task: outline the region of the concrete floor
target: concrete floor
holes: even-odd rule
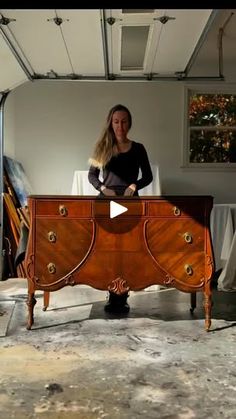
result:
[[[117,317],[105,314],[103,308],[107,293],[84,286],[68,287],[51,294],[50,306],[47,312],[42,312],[42,291],[36,294],[37,302],[35,309],[35,324],[32,331],[25,330],[27,311],[26,305],[27,289],[27,281],[20,279],[10,279],[0,283],[0,321],[2,333],[0,340],[0,418],[37,418],[126,419],[151,418],[155,419],[236,418],[236,304],[235,293],[214,292],[214,301],[211,332],[206,333],[204,329],[204,311],[202,305],[202,294],[198,294],[198,305],[193,318],[189,311],[190,295],[172,289],[148,292],[132,292],[129,299],[131,310],[128,317]]]

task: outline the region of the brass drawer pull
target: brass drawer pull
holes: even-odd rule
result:
[[[174,215],[176,216],[180,216],[181,214],[181,212],[179,208],[175,206],[173,209]]]
[[[192,236],[189,232],[185,232],[184,234],[184,238],[187,244],[188,242],[188,244],[191,243],[192,243],[193,239],[192,240]]]
[[[54,242],[52,243],[56,242],[56,233],[52,231],[49,231],[48,234],[48,238],[49,242]]]
[[[185,272],[188,273],[186,274],[190,276],[193,275],[193,270],[191,265],[187,264],[184,266]]]
[[[59,208],[59,214],[62,216],[67,216],[68,215],[68,211],[66,207],[64,205],[60,205]]]
[[[50,274],[54,274],[56,271],[56,265],[55,264],[50,262],[47,266],[48,270],[48,271]]]

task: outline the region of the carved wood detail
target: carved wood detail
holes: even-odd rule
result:
[[[34,293],[28,293],[28,296],[26,304],[27,304],[28,308],[28,316],[27,329],[30,330],[34,322],[34,317],[33,313],[34,307],[37,301],[34,296]]]
[[[164,280],[164,285],[168,287],[174,286],[175,280],[173,277],[167,274]]]
[[[35,278],[34,277],[34,254],[30,254],[30,255],[27,261],[26,268],[27,277],[31,279]]]
[[[209,255],[207,253],[206,258],[206,265],[205,269],[206,273],[206,280],[209,281],[211,280],[213,273],[214,269],[214,265],[213,258]]]
[[[76,282],[73,275],[69,275],[65,280],[65,285],[68,285],[73,286],[77,283]]]
[[[119,295],[121,295],[128,292],[130,288],[129,287],[127,284],[127,281],[122,278],[123,277],[119,277],[110,282],[112,283],[110,283],[108,286],[108,289],[109,291]]]

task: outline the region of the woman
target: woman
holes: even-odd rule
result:
[[[152,182],[153,177],[147,153],[145,147],[140,143],[129,139],[127,135],[132,125],[132,117],[128,108],[120,104],[118,104],[109,111],[105,127],[95,146],[93,156],[89,160],[90,166],[88,176],[89,182],[100,192],[101,196],[114,196],[118,195],[129,196],[138,195],[138,191]],[[105,306],[105,311],[114,312],[123,312],[127,313],[129,309],[127,302],[128,293],[120,296],[110,292],[108,303]],[[103,181],[99,180],[100,171],[102,170]],[[142,178],[138,179],[140,168]]]

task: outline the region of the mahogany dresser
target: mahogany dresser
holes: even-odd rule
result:
[[[27,329],[31,329],[34,320],[35,290],[44,290],[44,311],[49,304],[49,293],[68,285],[86,284],[100,290],[107,290],[120,294],[133,290],[140,290],[154,284],[169,286],[191,294],[191,312],[196,307],[196,292],[200,291],[204,292],[205,324],[207,332],[211,324],[211,280],[214,270],[213,254],[209,226],[209,220],[214,198],[210,196],[197,196],[123,197],[115,197],[115,202],[127,208],[126,212],[111,219],[109,209],[111,199],[107,198],[99,199],[93,196],[37,196],[28,197],[30,216],[30,228],[25,261],[28,283],[28,318]]]

